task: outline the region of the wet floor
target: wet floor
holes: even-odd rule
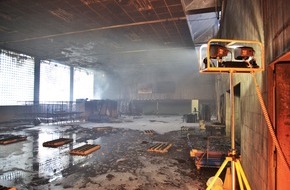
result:
[[[201,137],[199,146],[204,145],[204,138],[205,132],[199,129],[198,123],[183,123],[181,116],[162,117],[152,116],[143,116],[141,117],[123,117],[113,123],[74,123],[42,124],[38,126],[28,125],[4,125],[0,127],[0,134],[4,134],[23,135],[27,136],[27,140],[7,145],[0,145],[0,185],[8,187],[15,187],[22,190],[31,189],[40,190],[50,189],[54,190],[67,189],[133,190],[160,190],[164,189],[171,190],[177,189],[192,190],[206,189],[206,180],[215,174],[216,169],[202,169],[198,172],[189,154],[193,142],[189,143],[188,133],[180,130],[182,126],[189,126],[194,129],[191,133],[197,137]],[[85,144],[97,144],[101,146],[100,149],[86,156],[77,156],[69,154],[70,150]],[[173,144],[167,153],[150,152],[146,150],[153,144],[160,142],[167,142]],[[68,138],[73,139],[72,143],[56,148],[43,147],[43,143],[49,141],[54,140],[60,138]],[[143,130],[153,130],[157,133],[151,134],[146,134]]]

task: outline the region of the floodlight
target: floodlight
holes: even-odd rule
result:
[[[210,44],[210,58],[215,59],[219,58],[220,59],[225,56],[227,56],[228,52],[229,52],[227,48],[221,45],[216,44],[212,44],[211,46]]]
[[[257,41],[242,40],[228,39],[211,39],[205,44],[200,47],[199,56],[199,64],[201,73],[208,73],[233,72],[246,73],[262,71],[264,70],[264,51],[263,44]]]
[[[239,47],[235,48],[234,55],[235,55],[235,59],[240,60],[245,60],[249,58],[249,57],[253,57],[254,56],[254,52],[255,52],[253,48],[251,47],[246,46],[242,47]]]

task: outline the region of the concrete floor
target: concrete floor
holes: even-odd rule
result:
[[[189,126],[194,128],[195,133],[199,133],[202,143],[202,133],[205,133],[199,129],[198,123],[184,123],[181,116],[141,116],[139,117],[124,117],[120,118],[113,123],[76,123],[42,124],[38,126],[28,125],[2,125],[0,128],[0,134],[24,135],[28,137],[26,141],[0,146],[0,185],[8,187],[14,186],[18,189],[24,190],[29,189],[38,190],[44,190],[48,189],[57,190],[64,189],[71,190],[75,189],[122,190],[173,190],[177,189],[192,190],[205,189],[207,179],[215,174],[216,169],[203,168],[199,171],[197,171],[192,160],[189,155],[190,149],[188,139],[184,136],[180,130],[182,126]],[[69,154],[69,150],[87,144],[100,144],[102,148],[86,156],[74,156]],[[167,153],[162,153],[148,152],[147,148],[151,146],[153,142],[168,142],[174,144]],[[73,138],[73,143],[62,146],[58,148],[48,148],[42,146],[43,142],[61,138]],[[155,130],[157,134],[151,135],[144,134],[144,130],[150,129]]]

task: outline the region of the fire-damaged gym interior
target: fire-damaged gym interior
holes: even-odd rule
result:
[[[290,1],[286,0],[273,1],[269,0],[235,1],[219,0],[25,0],[1,0],[0,8],[0,190],[60,190],[64,189],[133,190],[245,190],[286,190],[290,181],[290,37],[289,15]]]

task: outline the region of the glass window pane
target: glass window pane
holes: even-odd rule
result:
[[[74,90],[73,94],[74,100],[79,99],[87,99],[85,98],[92,99],[93,97],[93,90],[94,80],[94,76],[93,72],[88,70],[82,69],[75,69],[74,72]]]
[[[29,56],[12,52],[5,50],[1,50],[0,59],[0,105],[16,105],[23,104],[27,101],[33,101],[34,95],[34,58]]]
[[[69,101],[70,97],[70,67],[68,66],[52,62],[42,61],[40,67],[40,93],[39,100],[42,101]]]

